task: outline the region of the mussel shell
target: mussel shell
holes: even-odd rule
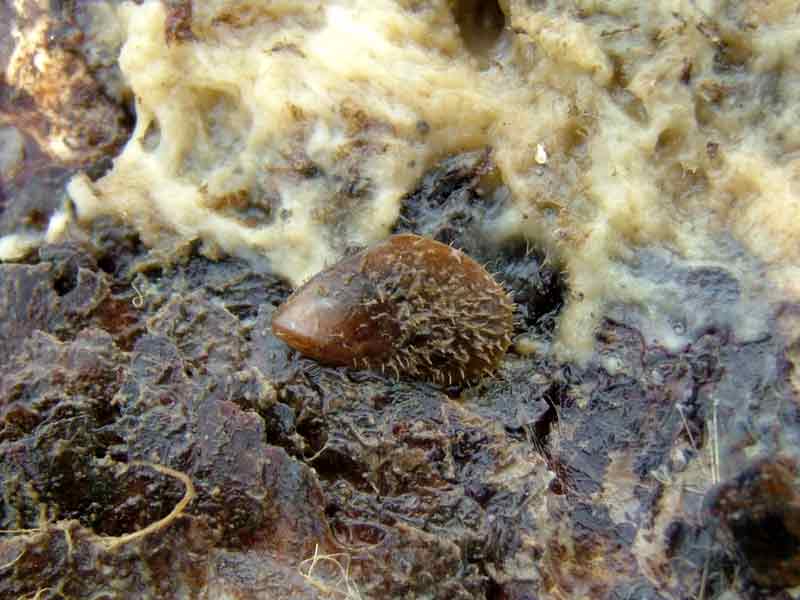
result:
[[[513,306],[506,292],[481,265],[454,248],[416,235],[402,234],[393,236],[321,272],[296,291],[274,314],[272,325],[275,335],[300,352],[325,364],[391,370],[397,375],[426,378],[439,383],[458,383],[486,373],[495,367],[510,343]]]

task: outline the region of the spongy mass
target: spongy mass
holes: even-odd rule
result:
[[[275,314],[272,326],[275,334],[297,350],[324,363],[379,370],[397,376],[431,381],[441,385],[462,384],[489,374],[496,368],[511,342],[513,304],[507,293],[482,266],[458,250],[430,239],[406,234],[394,236],[344,260],[319,274],[295,292]]]

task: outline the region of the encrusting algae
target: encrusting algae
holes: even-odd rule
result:
[[[272,324],[274,334],[300,352],[324,364],[378,370],[400,376],[430,381],[443,385],[467,383],[493,372],[510,344],[513,325],[513,303],[508,294],[481,265],[458,250],[436,241],[410,234],[393,236],[321,272],[296,291],[275,313]]]

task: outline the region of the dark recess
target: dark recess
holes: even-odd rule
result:
[[[484,57],[488,55],[499,39],[505,27],[506,18],[496,0],[459,0],[453,7],[453,14],[465,44],[469,51],[477,57]]]

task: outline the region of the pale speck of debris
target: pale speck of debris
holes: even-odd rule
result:
[[[39,245],[39,236],[25,233],[15,233],[0,237],[0,262],[18,261],[23,259],[33,251]]]
[[[545,355],[548,349],[546,343],[531,336],[523,335],[515,339],[514,344],[514,351],[523,356],[536,355]]]
[[[535,161],[540,165],[546,165],[549,157],[544,145],[539,142],[536,147]]]
[[[45,234],[45,240],[49,243],[57,243],[65,239],[70,221],[70,216],[67,212],[60,210],[55,213],[50,219],[47,230]]]

